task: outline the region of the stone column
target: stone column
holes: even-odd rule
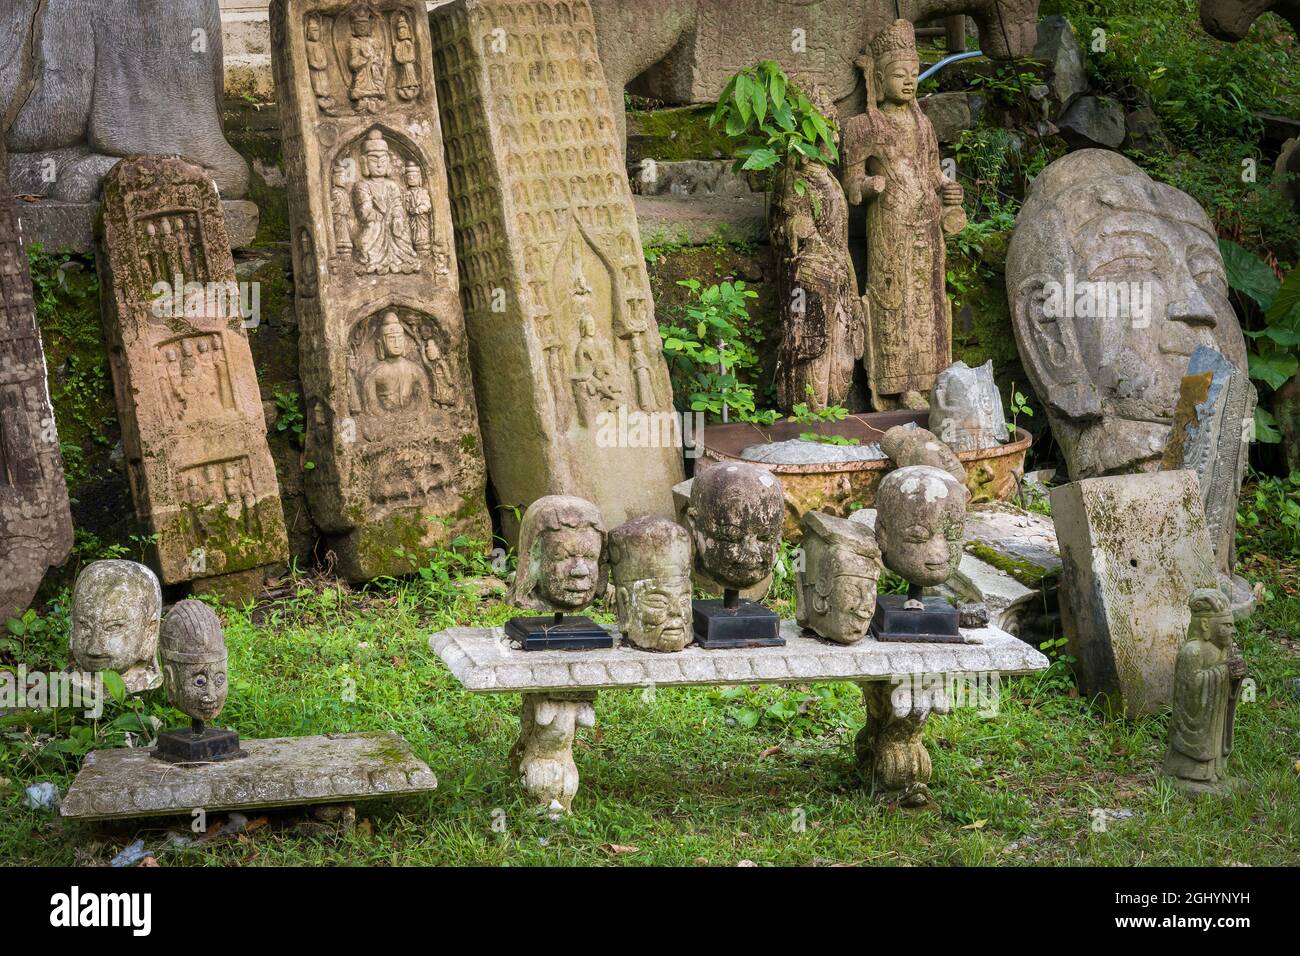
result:
[[[586,0],[458,0],[430,14],[457,247],[461,261],[470,349],[491,478],[502,506],[523,508],[544,494],[570,494],[596,503],[610,528],[641,514],[672,516],[671,487],[683,478],[676,417],[632,201],[617,135],[607,84],[597,54],[592,12]],[[510,510],[503,510],[508,537],[517,533]]]
[[[24,613],[48,568],[64,563],[72,544],[72,524],[57,432],[49,396],[45,359],[36,319],[29,268],[9,184],[7,155],[0,137],[0,622]]]
[[[919,687],[916,681],[901,684],[878,681],[861,683],[867,715],[867,723],[855,739],[855,752],[863,777],[877,800],[910,809],[938,809],[927,784],[933,769],[922,736],[925,721],[931,712],[947,713],[951,707],[941,680],[936,687]]]
[[[288,183],[306,426],[306,457],[316,465],[305,477],[314,521],[328,535],[343,574],[352,582],[413,571],[426,549],[465,536],[487,542],[491,533],[486,504],[486,472],[466,345],[426,11],[420,0],[274,0],[270,7],[274,70]]]
[[[522,786],[543,808],[556,812],[569,812],[579,785],[578,771],[573,758],[573,745],[577,727],[595,727],[595,692],[575,692],[566,694],[526,693],[522,695],[520,736],[512,748],[509,759],[512,772],[518,774]]]
[[[217,191],[207,172],[176,157],[144,156],[121,161],[107,176],[97,254],[103,318],[132,493],[140,520],[156,537],[159,576],[167,585],[194,580],[196,590],[257,590],[261,582],[243,580],[268,566],[287,561],[287,539],[275,470],[268,446],[262,400],[240,309],[241,298]]]

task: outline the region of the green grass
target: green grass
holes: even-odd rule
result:
[[[583,732],[574,753],[583,780],[570,818],[538,817],[505,766],[517,728],[517,697],[466,694],[427,647],[428,634],[453,622],[499,623],[512,613],[499,598],[434,577],[355,592],[304,582],[295,597],[251,612],[224,608],[233,685],[221,722],[249,738],[390,729],[403,735],[440,778],[435,793],[361,806],[362,825],[349,833],[303,827],[301,813],[272,812],[267,825],[244,837],[167,849],[163,824],[72,824],[22,806],[22,787],[47,778],[66,789],[79,762],[65,716],[61,728],[0,726],[0,864],[102,864],[139,835],[166,865],[271,864],[383,865],[707,864],[1090,864],[1296,864],[1300,842],[1300,705],[1284,686],[1300,664],[1274,637],[1295,636],[1300,600],[1282,582],[1240,639],[1259,687],[1257,700],[1239,709],[1235,770],[1255,783],[1251,792],[1221,801],[1187,802],[1156,777],[1166,735],[1164,718],[1107,722],[1078,697],[1061,663],[1044,675],[1015,680],[1004,692],[999,716],[985,720],[971,708],[930,720],[926,731],[941,814],[915,814],[875,805],[863,790],[851,757],[851,741],[863,719],[861,698],[851,685],[727,692],[708,688],[603,693],[597,702],[598,729]],[[36,666],[60,662],[65,623],[59,613],[17,653]],[[123,729],[139,722],[115,707],[96,725],[81,725],[89,746],[121,745]],[[175,727],[181,716],[167,708],[158,691],[142,707]],[[1094,830],[1097,809],[1134,811]]]

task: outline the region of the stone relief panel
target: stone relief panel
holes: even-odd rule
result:
[[[413,102],[420,99],[424,83],[417,62],[420,50],[415,19],[419,15],[411,4],[369,3],[363,1],[350,4],[321,4],[315,9],[305,8],[302,16],[305,57],[310,89],[320,113],[333,116],[355,113],[378,115],[393,102]]]

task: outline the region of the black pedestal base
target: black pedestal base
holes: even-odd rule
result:
[[[783,646],[786,642],[779,634],[780,617],[758,603],[738,599],[734,608],[727,608],[723,600],[702,600],[693,602],[693,628],[697,645],[706,649],[737,648],[763,646]]]
[[[932,597],[923,599],[923,609],[911,609],[903,606],[909,598],[902,595],[887,594],[878,596],[874,614],[868,632],[869,636],[879,641],[896,642],[965,643],[960,631],[958,610],[942,598]]]
[[[173,763],[219,762],[247,757],[247,753],[239,748],[239,735],[230,729],[207,728],[197,735],[191,730],[177,730],[160,733],[152,754],[154,758]]]
[[[566,617],[557,622],[553,616],[513,618],[505,624],[505,632],[508,639],[520,643],[524,651],[547,650],[578,650],[608,648],[613,647],[613,637],[609,632],[584,616]]]

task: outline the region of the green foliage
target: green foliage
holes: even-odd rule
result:
[[[1013,381],[1011,391],[1010,409],[1012,420],[1006,424],[1009,435],[1014,438],[1018,427],[1018,419],[1021,414],[1032,418],[1034,413],[1028,402],[1027,395],[1015,389],[1015,385]]]
[[[838,163],[838,151],[835,144],[835,122],[820,113],[805,93],[794,87],[776,62],[768,60],[738,72],[727,83],[709,121],[710,129],[721,125],[728,136],[737,143],[735,170],[771,171],[800,158],[831,165]],[[801,195],[806,191],[806,184],[799,182],[794,187]]]
[[[676,283],[690,291],[691,297],[684,307],[684,314],[660,326],[665,357],[668,361],[674,385],[674,395],[688,395],[688,409],[721,418],[725,413],[742,420],[771,422],[776,413],[760,413],[756,408],[752,384],[741,379],[742,374],[756,369],[760,363],[755,347],[756,331],[749,316],[747,303],[758,295],[742,281],[725,281],[705,288],[698,280],[690,279]]]
[[[1270,552],[1292,561],[1300,560],[1300,472],[1292,472],[1285,478],[1255,474],[1251,475],[1251,485],[1245,489],[1238,502],[1237,525],[1237,547]]]
[[[839,405],[832,405],[819,409],[811,407],[808,401],[795,404],[789,417],[789,421],[811,426],[826,423],[834,423],[844,421],[849,414],[847,409]],[[836,445],[857,445],[860,441],[835,434],[824,435],[812,430],[801,432],[800,438],[805,441]],[[810,398],[813,393],[812,385],[805,385],[805,391]]]
[[[301,400],[298,393],[276,389],[273,396],[277,412],[275,427],[276,433],[289,434],[297,448],[302,449],[305,445],[305,420],[301,407]]]
[[[747,730],[763,727],[796,739],[822,735],[837,725],[848,714],[861,708],[861,694],[854,685],[846,683],[814,685],[810,687],[788,687],[768,685],[729,687],[708,691],[708,699],[723,708],[727,721]]]

